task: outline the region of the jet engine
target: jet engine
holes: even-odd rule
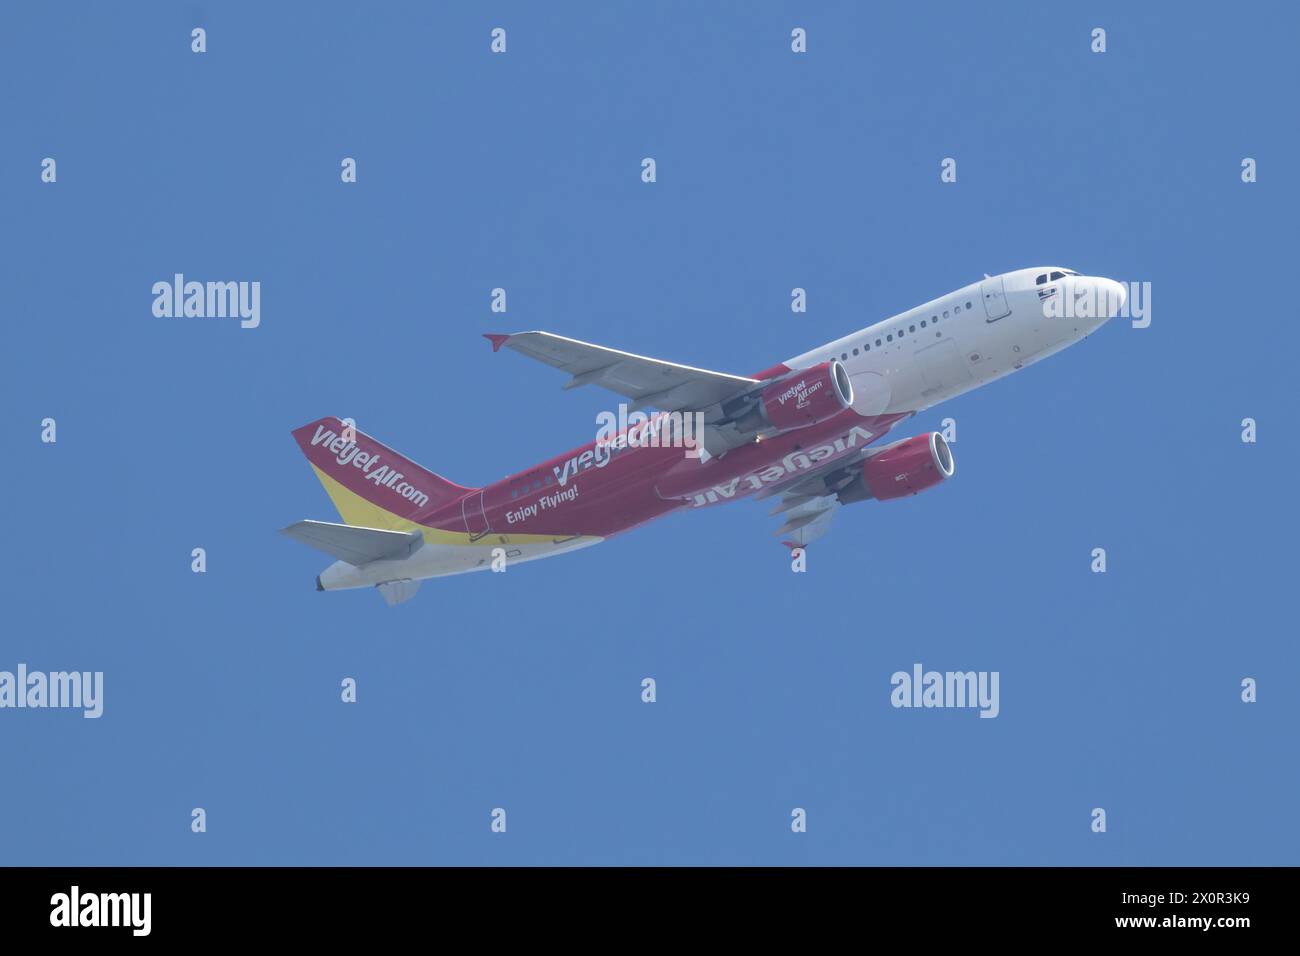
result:
[[[820,423],[851,406],[853,399],[852,383],[843,365],[836,359],[794,372],[769,385],[761,392],[757,404],[736,423],[742,431],[755,431],[769,426],[783,432]]]
[[[887,500],[916,494],[953,476],[955,467],[951,450],[939,432],[932,432],[909,438],[884,448],[864,461],[861,466],[861,486],[851,486],[840,494],[842,503],[874,497],[879,500]]]

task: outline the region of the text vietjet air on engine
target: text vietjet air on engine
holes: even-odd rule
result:
[[[483,488],[465,487],[444,479],[358,430],[348,421],[328,416],[292,432],[340,514],[342,523],[303,520],[282,532],[337,559],[315,579],[319,591],[376,587],[390,605],[411,598],[422,580],[548,557],[589,546],[680,509],[702,508],[738,500],[777,498],[772,514],[784,516],[776,533],[788,546],[802,548],[827,532],[836,512],[845,504],[914,495],[954,476],[952,451],[938,431],[884,441],[900,422],[930,407],[1023,368],[1084,338],[1123,309],[1128,291],[1115,280],[1048,267],[1017,270],[975,283],[747,377],[686,366],[538,331],[488,335],[495,352],[505,347],[571,375],[564,388],[600,385],[628,401],[592,441]]]

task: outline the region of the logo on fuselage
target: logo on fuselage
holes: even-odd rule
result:
[[[380,453],[361,451],[355,441],[349,441],[322,426],[318,426],[310,442],[313,447],[320,446],[334,456],[335,463],[341,466],[350,464],[359,469],[366,480],[374,482],[376,486],[388,488],[418,507],[426,506],[430,497],[402,479],[406,476],[387,465],[380,465]]]
[[[815,392],[821,389],[826,384],[822,381],[816,381],[810,386],[805,379],[802,379],[777,396],[778,403],[783,406],[791,399],[796,400],[795,408],[804,408],[808,406]]]
[[[685,448],[685,457],[705,459],[707,455],[703,447],[704,417],[701,412],[659,412],[649,415],[639,411],[630,411],[623,403],[617,416],[612,412],[602,412],[596,417],[600,428],[593,446],[571,457],[561,465],[553,466],[555,481],[562,486],[579,473],[592,467],[603,468],[620,455],[635,448]]]
[[[691,501],[692,507],[701,507],[748,494],[784,480],[841,456],[870,441],[874,436],[872,432],[859,426],[853,426],[847,434],[809,449],[793,451],[762,469],[734,477],[729,481],[693,495]]]

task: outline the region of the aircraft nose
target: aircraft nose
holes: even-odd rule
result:
[[[1127,300],[1127,289],[1124,284],[1108,278],[1100,277],[1095,279],[1097,286],[1097,296],[1100,307],[1099,312],[1099,317],[1108,319],[1119,315]]]

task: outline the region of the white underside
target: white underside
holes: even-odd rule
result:
[[[504,567],[566,553],[602,542],[603,537],[585,536],[566,541],[503,545],[490,538],[471,545],[447,545],[426,543],[409,557],[401,560],[379,560],[359,567],[338,560],[319,576],[320,587],[325,591],[376,586],[385,582],[405,580],[420,580],[490,569],[504,560]]]

